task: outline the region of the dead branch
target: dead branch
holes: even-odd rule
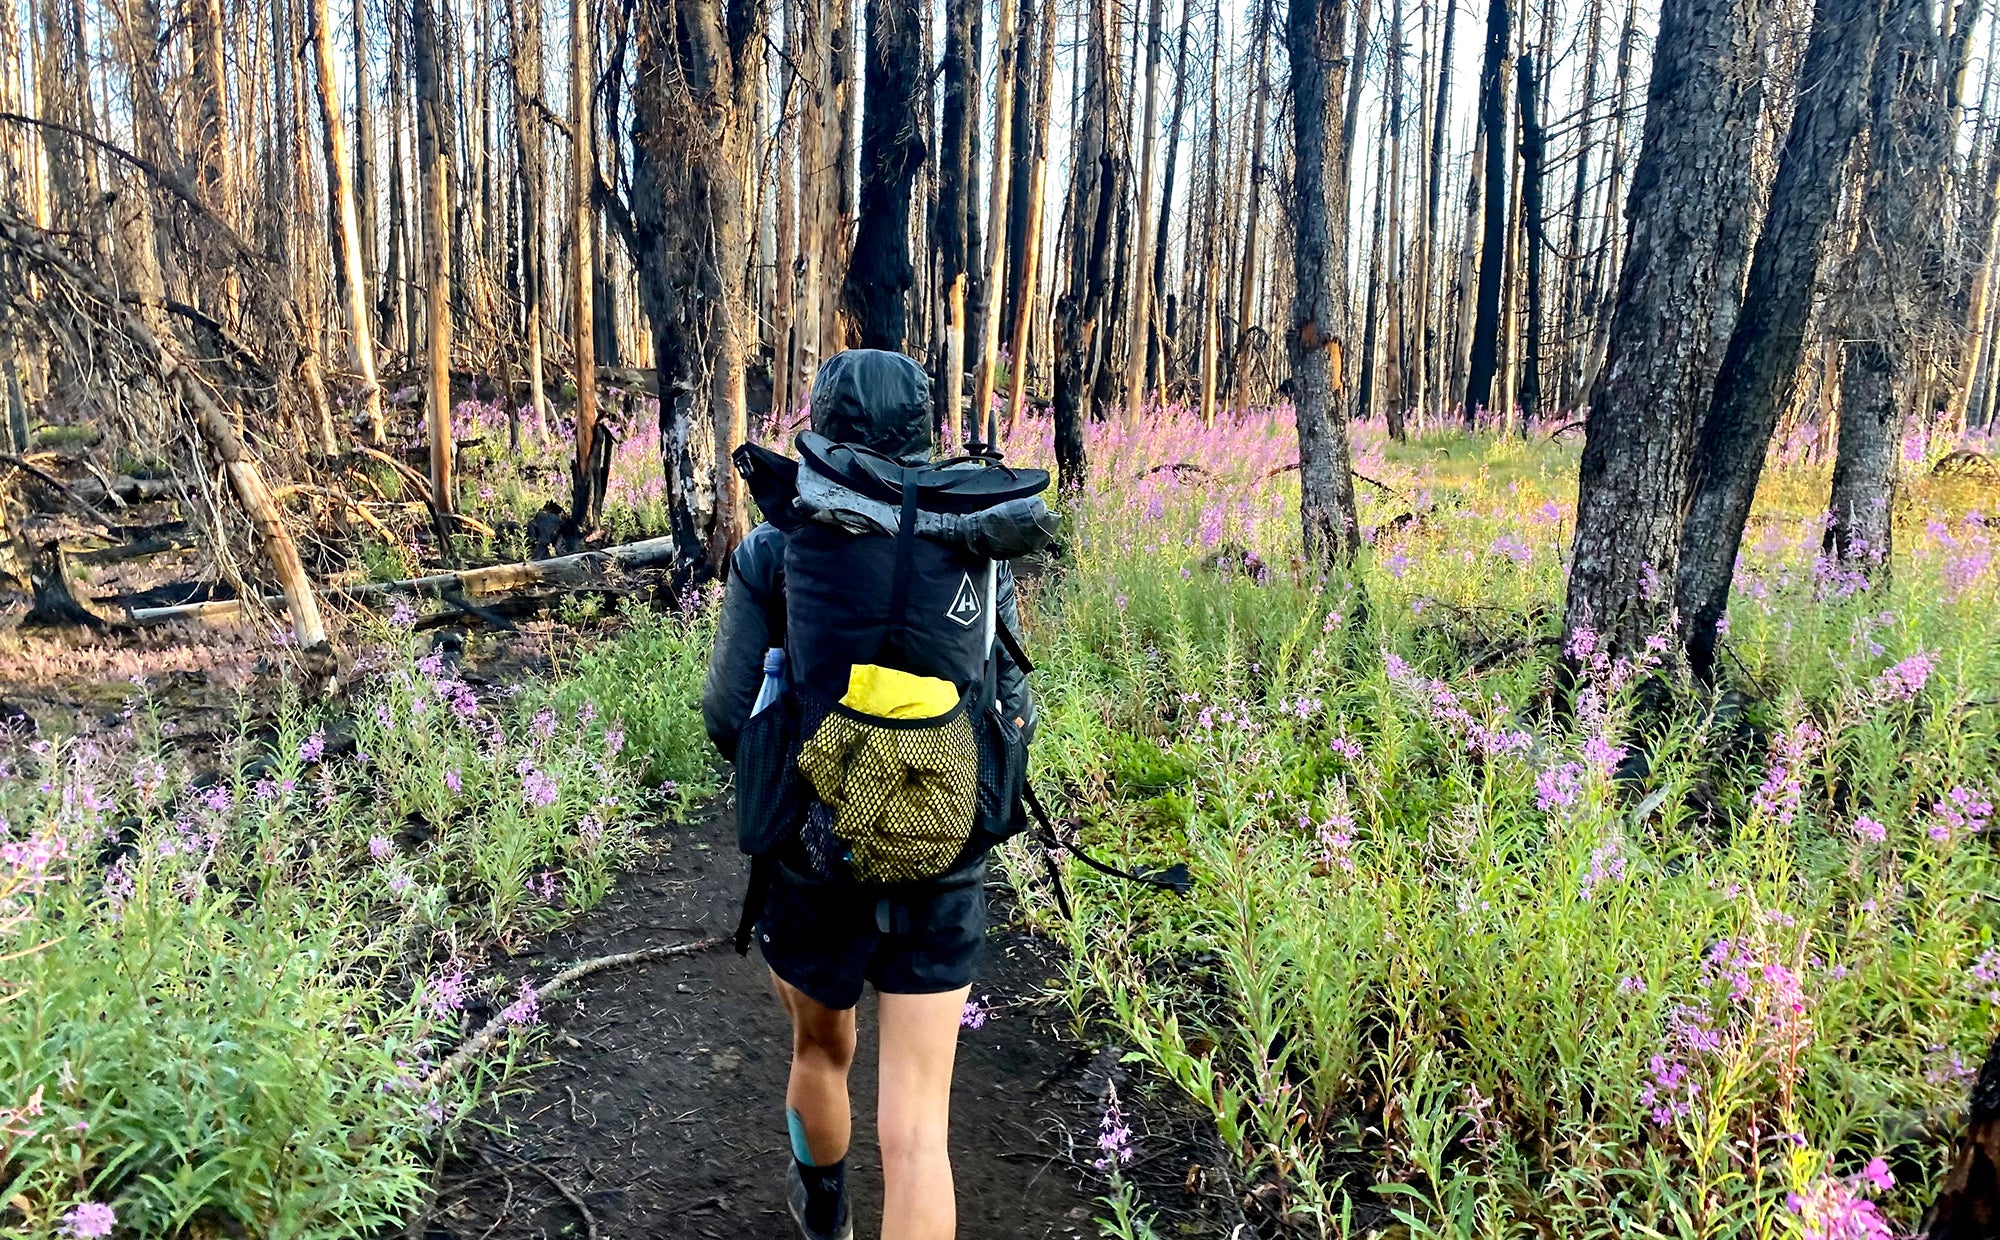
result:
[[[119,523],[91,504],[70,485],[19,457],[8,454],[0,454],[0,464],[8,465],[25,473],[47,486],[68,500],[77,510],[107,531],[116,529]]]
[[[267,559],[281,586],[300,648],[308,651],[326,644],[325,628],[296,547],[259,470],[232,420],[195,374],[156,339],[149,327],[68,257],[48,246],[39,230],[30,227],[10,211],[0,210],[0,239],[25,258],[64,277],[76,291],[98,303],[103,313],[134,347],[139,359],[191,407],[195,426],[211,451],[219,458],[232,488],[259,531]]]
[[[588,976],[610,969],[693,954],[711,949],[729,941],[724,935],[712,937],[688,943],[653,947],[597,957],[560,972],[540,986],[529,986],[528,991],[541,1001],[554,998],[567,986]],[[426,1090],[434,1089],[457,1074],[472,1060],[492,1047],[504,1034],[508,1024],[504,1012],[492,1018],[429,1074],[424,1083]]]

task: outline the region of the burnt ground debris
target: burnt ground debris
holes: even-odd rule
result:
[[[570,1236],[782,1240],[794,1234],[781,1197],[788,1149],[781,1114],[790,1041],[761,960],[726,948],[608,971],[543,1007],[549,1032],[536,1048],[544,1062],[460,1128],[441,1161],[434,1201],[410,1231],[426,1240],[512,1240]],[[1099,1234],[1106,1180],[1093,1167],[1099,1123],[1113,1087],[1136,1138],[1128,1169],[1164,1235],[1228,1236],[1242,1217],[1222,1182],[1211,1128],[1159,1091],[1129,1079],[1118,1046],[1074,1041],[1068,1011],[1046,989],[1060,969],[1055,946],[1021,929],[995,872],[994,928],[974,995],[992,1012],[984,1028],[963,1031],[958,1054],[951,1139],[962,1240],[1060,1240]],[[727,810],[661,829],[657,852],[629,871],[601,905],[506,966],[523,977],[545,977],[576,960],[725,933],[733,926],[746,872]],[[851,1081],[856,1130],[849,1177],[859,1236],[878,1235],[881,1190],[874,1136],[873,999],[861,1005],[861,1046]]]

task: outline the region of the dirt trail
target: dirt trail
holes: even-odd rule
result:
[[[546,1006],[548,1063],[527,1077],[523,1087],[462,1130],[423,1233],[430,1240],[571,1236],[781,1240],[794,1234],[781,1198],[787,1148],[781,1108],[790,1042],[760,959],[723,949],[593,976],[573,997]],[[957,1178],[961,1240],[1029,1240],[1096,1235],[1103,1181],[1089,1170],[1108,1080],[1122,1080],[1116,1050],[1080,1047],[1061,1035],[1062,1007],[1039,993],[1056,971],[1047,945],[1006,925],[1008,901],[996,891],[996,924],[975,994],[995,1009],[985,1028],[961,1036],[953,1103],[952,1154]],[[727,814],[668,829],[664,853],[628,874],[600,906],[511,968],[544,978],[573,960],[725,932],[733,926],[745,874]],[[856,1143],[850,1159],[858,1236],[879,1235],[880,1183],[874,1139],[873,1001],[863,1000],[861,1052],[852,1077]],[[1143,1122],[1140,1148],[1152,1180],[1177,1186],[1189,1166],[1186,1125],[1162,1120],[1159,1139],[1148,1143]],[[1205,1226],[1181,1234],[1227,1234]]]

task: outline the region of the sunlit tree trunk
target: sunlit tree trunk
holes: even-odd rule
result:
[[[313,47],[318,77],[317,88],[327,164],[335,202],[333,237],[340,261],[349,339],[349,356],[362,385],[358,394],[369,431],[370,442],[379,446],[387,441],[382,396],[376,377],[367,284],[354,184],[350,171],[343,114],[336,93],[330,14],[328,0],[312,0],[310,15]]]
[[[434,506],[443,514],[454,510],[450,372],[451,328],[449,174],[444,144],[445,118],[438,18],[433,0],[414,0],[411,27],[417,110],[417,137],[421,170],[427,296],[426,319],[428,346],[427,420],[430,443],[430,478]]]
[[[1133,286],[1127,330],[1127,359],[1124,388],[1124,419],[1128,431],[1136,428],[1145,393],[1147,338],[1152,296],[1152,200],[1154,152],[1158,122],[1158,88],[1163,0],[1150,0],[1146,39],[1144,103],[1138,146],[1139,153],[1137,222],[1139,231],[1132,261]]]
[[[1271,0],[1260,0],[1255,20],[1253,40],[1257,68],[1250,142],[1250,168],[1240,273],[1241,281],[1237,303],[1236,356],[1232,364],[1234,393],[1230,408],[1239,414],[1247,413],[1249,405],[1249,331],[1253,313],[1257,268],[1257,241],[1261,192],[1266,175],[1265,156],[1265,135],[1270,88],[1268,52]],[[1328,224],[1340,234],[1344,251],[1345,225]],[[1338,107],[1339,91],[1336,84],[1330,106]],[[1339,300],[1344,316],[1346,297],[1343,290]],[[1307,11],[1317,20],[1318,7],[1309,7]],[[1346,182],[1344,172],[1340,178],[1344,201]],[[1336,0],[1316,0],[1323,4]],[[1343,170],[1348,161],[1341,159]]]
[[[572,232],[570,263],[571,320],[576,396],[571,518],[579,534],[595,529],[601,500],[591,456],[597,420],[595,279],[593,193],[595,181],[595,128],[592,86],[595,74],[594,31],[588,0],[571,0],[570,48],[571,52],[569,121],[571,133],[570,223]]]
[[[1014,94],[1012,81],[1018,48],[1014,36],[1015,13],[1013,0],[997,0],[999,36],[996,45],[994,148],[990,168],[991,182],[984,268],[990,306],[981,317],[981,344],[971,415],[980,425],[992,426],[1000,319],[997,294],[1005,279],[1005,227],[1010,188],[1011,118]],[[975,427],[976,437],[990,439],[992,435]]]

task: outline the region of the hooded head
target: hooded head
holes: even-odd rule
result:
[[[931,390],[928,376],[914,360],[897,352],[855,348],[835,354],[818,370],[810,394],[811,429],[836,442],[862,445],[882,454],[904,460],[928,459],[933,450]]]

